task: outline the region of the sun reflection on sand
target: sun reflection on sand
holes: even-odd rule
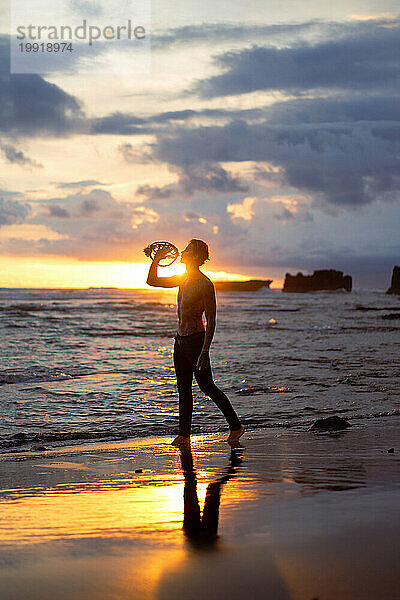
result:
[[[9,487],[0,491],[0,585],[3,599],[26,600],[29,589],[29,600],[170,600],[174,598],[273,598],[277,600],[307,600],[318,597],[334,600],[341,597],[370,599],[395,597],[394,573],[398,535],[394,518],[398,489],[397,464],[368,446],[374,432],[355,431],[349,435],[317,437],[306,434],[249,434],[246,453],[230,452],[216,435],[193,437],[192,452],[170,446],[170,439],[160,438],[60,449],[39,453],[29,452],[0,456],[0,465]],[[390,430],[387,439],[395,439],[397,429]],[[336,574],[341,573],[340,587]]]
[[[16,593],[15,598],[24,598],[24,586],[37,585],[43,600],[56,597],[64,599],[67,588],[74,599],[127,598],[151,599],[160,597],[171,574],[185,570],[192,559],[193,547],[182,529],[185,511],[184,486],[188,484],[179,465],[163,473],[155,473],[145,469],[142,476],[126,474],[125,468],[132,458],[128,453],[114,458],[112,452],[116,446],[110,445],[110,452],[99,461],[95,452],[71,453],[67,457],[63,451],[55,451],[33,461],[27,452],[24,456],[32,476],[52,474],[54,485],[3,490],[4,497],[0,502],[0,558],[4,551],[10,566],[2,569],[1,576],[6,594],[8,589]],[[196,475],[195,493],[197,502],[203,508],[212,485],[221,478],[221,474],[200,468]],[[163,451],[164,458],[180,461],[175,449],[163,444],[158,451],[153,445],[153,462],[157,462],[158,452]],[[101,478],[101,470],[108,469],[118,460],[120,473],[108,480]],[[232,499],[242,497],[237,481],[231,480]],[[15,570],[23,555],[23,569]],[[193,441],[201,446],[203,440],[200,436]],[[129,443],[118,446],[129,448]],[[93,481],[84,480],[92,475]],[[149,443],[142,443],[145,450]],[[20,595],[16,592],[21,584]]]

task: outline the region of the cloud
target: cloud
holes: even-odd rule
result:
[[[292,40],[295,35],[301,35],[314,29],[320,29],[321,25],[316,21],[304,22],[306,23],[294,24],[258,25],[252,25],[240,24],[236,25],[220,23],[203,23],[200,25],[191,25],[183,26],[171,29],[164,32],[155,32],[152,36],[152,48],[157,49],[161,49],[170,48],[176,45],[185,44],[194,44],[205,43],[208,45],[213,42],[243,42],[248,43],[248,39],[290,36]]]
[[[90,132],[92,134],[101,134],[124,135],[142,135],[150,132],[147,128],[138,127],[146,123],[145,119],[136,116],[131,114],[127,114],[119,112],[115,112],[110,115],[100,118],[91,119]]]
[[[168,199],[174,194],[174,190],[169,186],[153,186],[148,184],[144,184],[137,187],[136,192],[136,196],[144,196],[148,200],[152,201],[156,201]]]
[[[170,126],[171,122],[186,122],[192,120],[230,120],[233,118],[244,118],[248,120],[256,120],[262,118],[265,114],[265,110],[255,108],[253,109],[232,110],[226,109],[207,109],[197,110],[187,109],[175,111],[169,111],[156,114],[146,117],[140,117],[134,114],[130,113],[115,112],[107,116],[89,119],[89,133],[92,135],[129,135],[133,136],[144,135],[154,135],[165,126]]]
[[[398,90],[400,83],[400,29],[396,27],[378,26],[366,33],[365,32],[337,40],[320,41],[314,44],[298,43],[291,47],[257,46],[223,53],[216,58],[216,63],[222,70],[221,74],[199,81],[194,88],[201,97],[208,98],[231,95],[238,95],[261,90],[278,90],[291,93],[299,93],[317,89],[340,90]]]
[[[142,206],[138,206],[140,207],[135,207],[132,211],[131,225],[133,229],[137,229],[141,225],[147,223],[157,223],[159,220],[159,215],[153,209]]]
[[[86,0],[70,0],[70,4],[73,11],[81,14],[84,16],[100,16],[103,12],[103,8],[100,3],[92,1]]]
[[[30,225],[47,227],[55,233],[52,237],[44,239],[11,239],[3,241],[2,250],[19,255],[43,255],[50,254],[75,257],[79,259],[96,260],[131,260],[134,247],[145,237],[145,229],[158,220],[158,215],[153,209],[126,202],[117,202],[109,192],[99,189],[94,189],[87,193],[78,192],[64,197],[52,198],[34,203],[35,209],[31,214]]]
[[[378,93],[371,93],[367,95],[338,96],[323,98],[298,98],[281,102],[277,102],[266,109],[263,114],[271,122],[303,124],[310,123],[347,123],[383,121],[400,121],[400,103],[397,95],[388,95],[384,96]]]
[[[10,44],[9,37],[0,35],[0,132],[6,135],[22,137],[47,136],[62,137],[70,134],[84,131],[84,114],[82,106],[78,99],[64,91],[56,85],[48,82],[40,76],[35,74],[10,74]]]
[[[151,153],[151,150],[143,147],[138,148],[129,143],[124,143],[119,145],[118,150],[122,157],[125,162],[130,163],[144,163],[153,162],[154,158]]]
[[[357,35],[367,35],[375,31],[377,27],[383,26],[388,27],[395,26],[398,20],[394,19],[377,17],[368,20],[360,19],[349,20],[344,22],[328,22],[315,19],[301,23],[257,24],[201,23],[200,25],[188,25],[170,29],[166,31],[155,31],[152,36],[152,48],[156,50],[170,49],[180,45],[198,45],[203,43],[208,46],[212,45],[232,43],[236,46],[243,44],[247,44],[260,40],[264,43],[273,41],[277,45],[286,46],[306,39],[336,39]]]
[[[246,184],[240,181],[240,179],[234,176],[219,165],[202,162],[200,164],[194,165],[186,165],[182,168],[178,169],[179,177],[179,185],[185,195],[190,196],[196,191],[217,192],[223,194],[234,192],[245,192],[248,188]]]
[[[278,213],[274,214],[274,218],[278,220],[279,221],[285,222],[290,219],[294,219],[294,215],[292,211],[285,207],[283,207],[280,213]]]
[[[192,196],[197,192],[202,192],[224,194],[231,193],[244,192],[248,190],[248,186],[238,178],[234,176],[218,164],[201,163],[194,165],[174,166],[172,170],[178,174],[178,182],[164,186],[153,186],[146,184],[139,186],[136,191],[136,195],[145,197],[147,201],[175,199],[179,196],[187,198]]]
[[[257,198],[251,197],[245,197],[241,203],[231,204],[227,204],[227,212],[231,214],[233,219],[241,219],[246,221],[250,221],[253,217],[255,213],[252,208],[253,205]]]
[[[48,207],[48,216],[52,218],[68,219],[71,216],[69,212],[64,208],[60,206],[56,205],[51,205]]]
[[[60,182],[56,184],[58,189],[68,189],[81,188],[97,186],[103,186],[108,185],[107,183],[103,183],[97,180],[80,180],[82,181],[68,182]]]
[[[187,221],[191,222],[193,221],[205,224],[207,223],[207,219],[200,214],[195,212],[191,210],[185,210],[183,213],[184,220]]]
[[[400,140],[385,139],[380,128],[379,137],[375,130],[376,123],[302,123],[294,125],[267,122],[251,125],[241,120],[222,126],[216,126],[175,129],[173,135],[160,136],[153,148],[155,159],[164,162],[185,173],[220,163],[252,161],[259,164],[271,163],[275,170],[280,170],[280,175],[286,185],[307,193],[317,201],[334,205],[351,206],[366,204],[373,201],[380,194],[386,194],[387,199],[394,199],[392,195],[400,190]],[[387,132],[393,128],[393,123],[387,123]]]
[[[36,241],[48,241],[66,239],[69,237],[65,235],[61,235],[45,225],[25,224],[13,224],[1,228],[0,233],[0,241],[9,241],[22,240],[23,242]]]
[[[29,215],[31,211],[30,205],[16,201],[12,200],[6,200],[0,197],[0,226],[11,225],[24,222]]]
[[[6,159],[11,163],[17,164],[22,167],[43,168],[43,165],[40,164],[26,156],[23,151],[18,151],[15,147],[10,144],[0,144],[0,149],[3,153]]]
[[[264,116],[265,111],[261,108],[253,108],[251,109],[200,109],[196,110],[190,109],[163,112],[147,118],[146,122],[151,124],[168,123],[171,121],[186,121],[196,119],[232,119],[241,118],[249,120],[258,119]]]

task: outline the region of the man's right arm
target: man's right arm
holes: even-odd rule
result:
[[[159,287],[170,288],[179,286],[181,282],[182,275],[176,275],[169,277],[158,277],[157,272],[158,267],[159,263],[162,258],[156,255],[150,267],[146,283],[151,286],[155,287]]]

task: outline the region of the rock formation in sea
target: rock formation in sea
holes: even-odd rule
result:
[[[395,266],[394,265],[392,274],[391,285],[389,289],[388,289],[386,293],[389,294],[400,294],[400,266]]]
[[[328,270],[315,270],[312,275],[304,275],[300,273],[293,275],[286,273],[283,291],[286,292],[304,292],[330,290],[338,290],[343,289],[349,292],[352,290],[352,277],[348,275],[344,276],[342,271],[338,271],[332,269]]]

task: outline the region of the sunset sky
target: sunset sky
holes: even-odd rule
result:
[[[399,100],[400,42],[398,2],[371,0],[293,0],[285,3],[266,0],[174,1],[152,0],[151,5],[151,47],[140,52],[126,41],[82,43],[80,55],[65,57],[58,70],[26,74],[10,73],[11,4],[1,3],[0,16],[0,287],[77,287],[96,285],[144,287],[148,264],[141,249],[153,240],[169,240],[181,248],[194,236],[209,242],[211,254],[208,272],[274,279],[279,286],[286,272],[310,272],[318,268],[336,268],[352,275],[355,287],[388,288],[393,265],[400,264],[400,104]],[[64,22],[89,20],[106,24],[110,5],[104,0],[61,0]],[[133,10],[133,1],[116,0],[116,16],[123,24]],[[30,10],[39,11],[42,0],[25,1]]]

